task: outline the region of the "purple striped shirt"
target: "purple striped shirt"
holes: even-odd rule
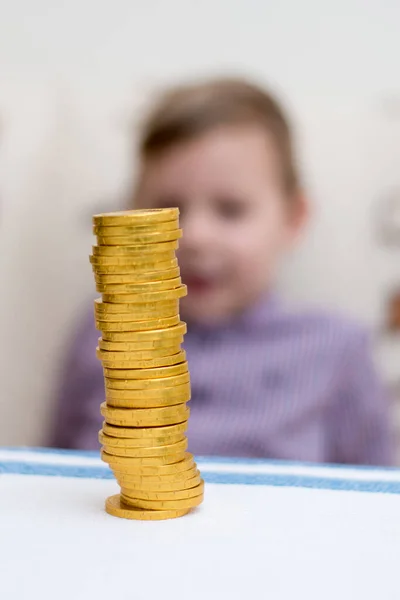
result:
[[[229,325],[212,328],[189,326],[184,345],[188,356],[192,388],[191,413],[188,430],[189,450],[198,455],[223,455],[362,464],[389,464],[393,457],[386,394],[372,363],[366,332],[352,321],[336,316],[313,312],[297,314],[284,308],[274,299],[261,304]],[[51,445],[70,448],[98,449],[97,433],[102,423],[98,405],[104,400],[102,368],[96,357],[95,349],[99,335],[91,312],[81,329],[70,353],[61,390]]]

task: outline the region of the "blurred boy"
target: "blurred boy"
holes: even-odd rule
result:
[[[351,463],[386,464],[391,458],[386,397],[373,368],[364,331],[349,320],[313,312],[297,314],[285,309],[273,293],[275,275],[285,254],[293,246],[306,221],[307,207],[300,186],[293,153],[290,130],[285,115],[276,100],[260,88],[240,80],[218,80],[171,90],[160,100],[145,122],[140,147],[141,168],[134,196],[134,207],[179,207],[184,236],[178,253],[183,280],[188,285],[188,296],[181,301],[181,317],[189,323],[184,345],[188,355],[192,386],[191,414],[188,433],[190,451],[196,453]],[[95,353],[98,335],[90,312],[69,357],[52,444],[65,447],[98,448],[97,433],[102,421],[98,407],[104,398],[102,370]]]

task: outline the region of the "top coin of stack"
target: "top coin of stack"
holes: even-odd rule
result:
[[[182,232],[179,228],[179,211],[175,208],[150,210],[140,210],[97,215],[93,217],[93,231],[97,238],[90,260],[95,275],[96,289],[103,297],[95,301],[95,324],[102,334],[96,354],[103,364],[105,380],[105,401],[100,408],[105,420],[99,439],[103,447],[102,458],[109,464],[122,488],[121,494],[107,499],[106,510],[113,515],[134,519],[161,519],[182,516],[203,500],[203,482],[191,455],[186,452],[187,444],[185,433],[189,412],[186,404],[190,399],[190,379],[185,353],[180,347],[187,327],[179,318],[179,299],[186,294],[186,286],[182,284],[175,254]]]

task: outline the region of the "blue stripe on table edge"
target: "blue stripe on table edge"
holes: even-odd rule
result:
[[[374,481],[361,481],[355,480],[323,477],[270,474],[216,473],[204,470],[201,474],[207,483],[284,487],[310,488],[315,489],[393,494],[400,494],[400,482]],[[11,461],[0,463],[0,474],[34,475],[41,476],[104,479],[114,479],[111,471],[103,467],[68,465],[54,465]]]
[[[256,465],[260,464],[284,466],[289,467],[322,467],[326,469],[343,470],[344,472],[348,470],[352,471],[356,470],[365,471],[370,471],[399,472],[399,467],[389,466],[360,465],[325,463],[319,463],[304,461],[291,461],[275,459],[214,456],[196,456],[196,460],[199,464],[204,463],[226,465],[238,464],[236,465]],[[8,451],[14,454],[29,452],[33,453],[42,454],[72,456],[86,458],[99,458],[99,451],[48,448],[44,447],[8,447],[0,446],[0,450]]]

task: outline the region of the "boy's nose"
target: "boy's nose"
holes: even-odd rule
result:
[[[197,249],[212,242],[213,234],[213,228],[210,219],[205,215],[186,215],[184,219],[181,220],[181,226],[183,230],[183,237],[180,242],[180,246],[189,249]]]

